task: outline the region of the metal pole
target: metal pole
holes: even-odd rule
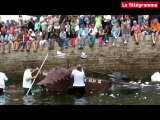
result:
[[[41,66],[34,79],[31,85],[31,88],[30,87],[26,95],[28,95],[29,92],[32,87],[34,83],[36,78],[37,78],[38,75],[45,62],[49,54],[47,54]]]

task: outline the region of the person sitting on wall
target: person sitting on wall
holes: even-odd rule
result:
[[[140,40],[141,31],[139,25],[138,26],[137,21],[133,21],[133,25],[131,29],[131,32],[134,33],[135,40],[137,41],[134,43],[138,45]]]
[[[3,91],[5,87],[5,81],[9,80],[8,79],[6,75],[5,74],[5,73],[0,72],[0,95],[4,94],[3,93]]]
[[[152,43],[153,47],[156,43],[156,39],[157,40],[159,35],[160,25],[158,22],[158,20],[154,19],[151,24],[152,38],[153,45]]]
[[[75,79],[74,80],[73,85],[68,91],[69,94],[73,94],[74,96],[80,98],[78,97],[82,97],[85,93],[85,82],[84,84],[85,77],[85,73],[84,72],[81,64],[80,64],[78,65],[77,65],[76,69],[72,71],[71,76],[71,78]]]
[[[127,44],[129,40],[130,34],[130,30],[127,25],[126,23],[127,22],[123,23],[124,28],[123,26],[122,31],[122,37],[125,45],[126,44]]]
[[[79,31],[78,32],[78,47],[79,49],[83,49],[85,44],[85,41],[88,37],[88,31],[83,24],[82,26],[81,24],[81,27]]]
[[[89,34],[88,39],[88,43],[90,47],[93,47],[94,43],[95,43],[96,35],[98,31],[94,24],[92,24],[90,30],[89,28],[88,36]]]

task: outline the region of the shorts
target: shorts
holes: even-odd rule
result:
[[[80,87],[78,86],[74,86],[68,89],[68,93],[74,95],[76,97],[80,97],[84,96],[85,92],[85,86]]]
[[[42,45],[47,41],[45,40],[40,40],[39,44]]]
[[[31,88],[30,90],[28,89],[30,88],[24,88],[23,87],[25,96],[27,93],[28,92],[28,96],[29,95],[32,95]],[[29,93],[28,91],[28,90],[29,90]]]

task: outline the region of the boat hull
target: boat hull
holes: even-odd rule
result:
[[[106,91],[110,88],[112,83],[110,82],[112,81],[99,79],[91,78],[86,78],[85,81],[85,90],[87,93],[90,92]],[[52,84],[45,85],[41,85],[41,89],[42,87],[45,91],[52,92],[68,92],[68,89],[72,87],[73,83],[73,80],[69,79],[71,80],[63,80],[56,82],[52,85]],[[44,76],[42,76],[41,75],[40,80],[43,80],[44,78]]]

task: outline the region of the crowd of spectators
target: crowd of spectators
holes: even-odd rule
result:
[[[155,46],[160,32],[160,23],[159,25],[160,15],[44,15],[40,16],[34,21],[32,17],[28,20],[23,19],[22,15],[19,15],[18,21],[12,20],[2,21],[0,18],[0,45],[1,53],[5,54],[5,49],[9,49],[6,51],[10,54],[11,50],[18,51],[25,51],[30,52],[32,46],[35,53],[39,47],[41,51],[47,46],[49,51],[55,49],[55,44],[58,44],[60,50],[71,47],[75,47],[76,41],[79,49],[83,49],[87,44],[92,48],[95,44],[96,39],[99,45],[100,46],[106,46],[109,41],[111,41],[113,46],[115,46],[117,41],[118,37],[122,37],[125,46],[129,41],[130,36],[134,36],[135,40],[135,44],[137,45],[139,44],[141,35],[143,35],[145,40],[145,35],[150,35],[153,43],[152,45]]]

